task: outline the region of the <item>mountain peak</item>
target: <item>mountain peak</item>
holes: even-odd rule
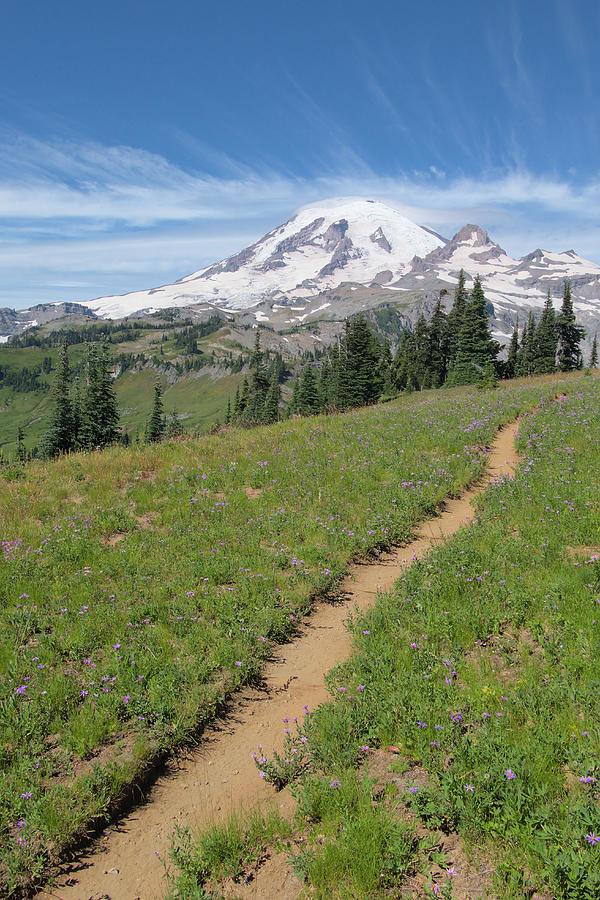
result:
[[[483,246],[492,243],[489,238],[488,232],[477,225],[471,224],[467,224],[457,232],[451,240],[450,243],[456,244],[460,243],[465,244],[469,244],[474,247]]]

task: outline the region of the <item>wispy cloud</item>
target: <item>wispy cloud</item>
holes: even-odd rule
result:
[[[354,152],[340,157],[337,171],[328,167],[308,179],[272,169],[254,170],[225,158],[219,176],[199,170],[185,170],[159,155],[132,147],[111,147],[67,138],[45,143],[15,132],[3,135],[0,150],[0,297],[5,305],[21,305],[41,299],[88,299],[94,296],[140,288],[176,278],[243,247],[289,217],[298,206],[330,196],[355,195],[374,197],[397,206],[408,217],[448,235],[468,221],[480,223],[513,254],[521,255],[542,244],[551,249],[573,248],[599,261],[600,176],[580,185],[571,179],[530,174],[523,166],[471,176],[450,174],[430,166],[422,172],[384,176],[373,172]],[[210,148],[197,146],[198,157],[211,157]],[[311,111],[316,118],[322,114],[318,108]]]

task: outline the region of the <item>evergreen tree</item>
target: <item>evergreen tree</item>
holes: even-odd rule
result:
[[[300,379],[298,375],[293,382],[292,394],[289,401],[286,412],[287,418],[299,414],[299,397]]]
[[[389,344],[386,340],[381,350],[380,359],[378,367],[378,380],[381,385],[381,391],[383,395],[388,397],[394,393],[393,364],[393,360]]]
[[[556,317],[549,290],[541,317],[535,330],[534,342],[535,346],[535,361],[533,367],[533,371],[540,374],[554,372],[556,365],[557,341],[557,330]]]
[[[93,344],[88,345],[87,360],[86,387],[77,403],[78,431],[78,442],[81,447],[89,449],[102,448],[116,442],[120,436],[119,419],[120,419],[116,395],[112,379],[108,344],[105,339],[100,346]]]
[[[432,355],[431,349],[430,332],[423,314],[421,314],[417,321],[413,335],[414,341],[414,352],[413,366],[414,380],[416,385],[419,389],[431,387],[432,383],[431,354]]]
[[[494,363],[500,347],[492,338],[489,326],[488,313],[484,294],[479,276],[477,276],[469,300],[465,306],[452,372],[448,380],[452,384],[466,384],[478,382],[487,368],[487,363]]]
[[[264,362],[264,354],[260,346],[260,330],[257,330],[254,349],[252,355],[250,367],[250,378],[248,384],[247,396],[242,418],[246,424],[259,424],[262,420],[269,383]]]
[[[59,355],[58,366],[53,387],[53,405],[47,431],[42,440],[42,451],[45,456],[53,457],[71,450],[75,447],[75,440],[73,412],[69,391],[70,383],[70,371],[67,342],[64,341]]]
[[[594,368],[597,367],[598,361],[597,338],[597,334],[595,334],[593,340],[591,351],[590,360],[590,368]]]
[[[317,388],[317,382],[313,366],[309,364],[305,366],[300,379],[297,398],[297,410],[302,416],[318,414],[320,407],[320,401]]]
[[[380,353],[379,348],[363,314],[359,314],[345,321],[345,356],[346,382],[345,389],[347,401],[346,405],[352,407],[364,405],[374,402],[379,398],[382,386],[377,374]]]
[[[332,367],[326,358],[322,364],[319,374],[317,388],[319,400],[319,406],[322,411],[327,411],[331,408],[333,395],[332,384]]]
[[[530,311],[527,322],[523,331],[520,348],[518,353],[516,370],[518,376],[529,376],[534,372],[537,356],[537,350],[535,341],[536,329],[535,318],[532,310]]]
[[[448,367],[453,367],[458,350],[459,338],[467,305],[466,277],[463,269],[461,269],[459,275],[458,281],[455,291],[453,305],[447,317],[447,345]]]
[[[445,382],[447,374],[449,347],[448,317],[443,310],[440,297],[436,304],[429,326],[429,367],[431,374],[431,386],[438,387]]]
[[[231,422],[231,402],[230,398],[228,398],[227,405],[225,421],[225,424],[229,425]]]
[[[279,382],[278,374],[274,371],[266,397],[264,406],[263,419],[264,423],[272,423],[278,421],[280,412],[281,390]]]
[[[111,372],[111,364],[108,343],[105,338],[101,345],[98,362],[98,392],[99,406],[100,438],[98,446],[104,447],[114,443],[120,438],[120,416],[117,399]]]
[[[558,347],[558,368],[562,371],[571,371],[582,367],[582,353],[579,345],[585,334],[585,330],[576,323],[571,293],[570,282],[566,281],[564,286],[563,299],[560,313],[557,319]]]
[[[516,374],[516,370],[519,346],[518,319],[514,329],[509,346],[505,368],[505,373],[507,378],[514,378]]]
[[[158,380],[155,384],[154,393],[153,408],[146,427],[146,441],[151,443],[160,442],[164,435],[166,425],[165,420],[162,396],[162,387]]]

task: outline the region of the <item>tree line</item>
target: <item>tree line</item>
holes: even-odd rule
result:
[[[575,320],[570,284],[566,281],[560,311],[556,312],[549,294],[539,319],[531,312],[521,332],[516,324],[505,359],[499,359],[500,344],[492,338],[488,308],[479,277],[475,279],[472,290],[467,292],[465,272],[461,270],[450,311],[443,310],[441,296],[428,322],[421,314],[413,330],[402,330],[394,355],[388,342],[375,335],[363,313],[346,319],[340,339],[320,355],[319,364],[307,361],[293,380],[288,402],[282,403],[282,386],[289,374],[279,353],[269,360],[261,347],[259,328],[249,363],[249,371],[227,407],[225,423],[247,427],[275,422],[284,417],[339,411],[370,404],[404,391],[468,384],[493,385],[496,379],[579,369],[584,364],[580,344],[585,331]],[[69,363],[67,340],[62,345],[53,387],[52,413],[40,448],[43,455],[49,457],[74,450],[103,448],[121,439],[120,416],[112,377],[108,340],[89,344],[81,375],[74,379]],[[146,426],[145,440],[154,442],[183,433],[176,413],[167,421],[160,382],[156,381],[152,411]],[[183,330],[181,343],[189,347],[203,329],[215,327],[216,321]],[[597,346],[595,337],[589,365],[597,365]]]
[[[496,379],[579,369],[584,364],[580,345],[585,330],[576,323],[569,281],[565,283],[561,309],[557,314],[549,294],[539,320],[531,312],[521,333],[516,323],[506,359],[498,359],[501,345],[493,339],[490,328],[489,311],[480,279],[476,277],[472,290],[467,292],[465,272],[461,270],[450,311],[445,312],[440,297],[428,322],[422,314],[413,329],[401,332],[395,355],[391,352],[389,343],[376,337],[362,313],[346,320],[342,337],[322,355],[318,365],[308,361],[293,381],[290,399],[283,409],[280,402],[279,373],[273,367],[267,372],[258,334],[248,376],[227,408],[226,422],[239,425],[265,424],[286,416],[338,411],[369,404],[404,391],[472,384],[494,386]],[[597,347],[595,338],[589,365],[597,365]]]

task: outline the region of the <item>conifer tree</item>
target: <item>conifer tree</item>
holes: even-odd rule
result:
[[[553,372],[556,366],[557,339],[557,330],[556,317],[551,297],[549,290],[542,314],[535,330],[534,342],[535,348],[535,360],[533,366],[533,372],[542,374]]]
[[[53,390],[53,404],[47,431],[42,440],[42,451],[45,456],[52,457],[72,450],[75,445],[73,410],[69,392],[70,384],[70,371],[67,342],[64,341],[61,348]]]
[[[381,389],[381,384],[377,376],[377,366],[379,359],[379,349],[363,314],[359,314],[345,321],[345,333],[346,405],[353,407],[371,403],[378,399]]]
[[[104,340],[101,345],[93,344],[88,345],[86,386],[78,405],[79,426],[78,431],[78,442],[81,447],[89,449],[102,448],[116,442],[120,435],[118,405],[111,375],[108,343]]]
[[[280,409],[281,391],[278,375],[276,371],[272,377],[270,385],[266,396],[262,420],[266,423],[272,423],[278,421]]]
[[[535,319],[533,311],[530,311],[527,322],[522,334],[521,343],[517,359],[517,364],[516,368],[518,376],[530,376],[534,371],[536,360],[536,353],[535,334],[536,330]]]
[[[562,371],[571,371],[582,367],[582,353],[579,345],[585,334],[585,330],[576,323],[572,300],[570,282],[566,281],[564,286],[563,299],[560,313],[557,319],[558,347],[558,368]]]
[[[333,391],[332,390],[332,368],[328,360],[324,358],[319,374],[317,387],[320,409],[326,412],[332,404]]]
[[[598,361],[597,338],[597,334],[595,334],[593,340],[591,351],[590,360],[590,368],[594,368],[597,367]]]
[[[389,396],[394,393],[393,372],[393,360],[389,343],[386,341],[381,349],[380,358],[378,366],[378,380],[381,385],[381,391],[384,396]]]
[[[506,378],[515,378],[519,346],[518,319],[517,320],[511,339],[508,350],[505,368]]]
[[[447,317],[447,337],[448,367],[453,367],[458,349],[459,337],[467,304],[466,277],[464,270],[460,269],[458,281],[455,291],[453,305]]]
[[[287,418],[299,414],[299,398],[300,378],[298,375],[294,380],[292,390],[292,394],[289,401],[286,412]]]
[[[297,399],[297,411],[302,415],[314,415],[318,413],[320,408],[320,402],[317,387],[317,382],[313,366],[309,364],[305,366],[299,381],[299,385]]]
[[[225,424],[229,425],[231,422],[231,402],[230,398],[228,398],[226,411]]]
[[[430,354],[429,365],[431,373],[431,386],[438,387],[444,383],[447,373],[449,349],[448,316],[444,313],[440,297],[439,297],[429,324],[429,350]]]
[[[453,368],[449,382],[453,384],[467,384],[479,381],[487,367],[488,362],[494,363],[500,346],[491,338],[486,301],[479,276],[477,276],[469,300],[466,305],[458,338],[458,343]]]
[[[153,406],[151,414],[146,427],[146,441],[151,443],[160,442],[164,435],[166,425],[165,420],[162,396],[162,387],[158,380],[155,384]]]
[[[247,396],[242,418],[246,424],[259,424],[262,420],[266,398],[269,387],[269,383],[264,363],[264,354],[260,346],[260,330],[257,330],[254,349],[252,355],[250,377],[248,384]]]

